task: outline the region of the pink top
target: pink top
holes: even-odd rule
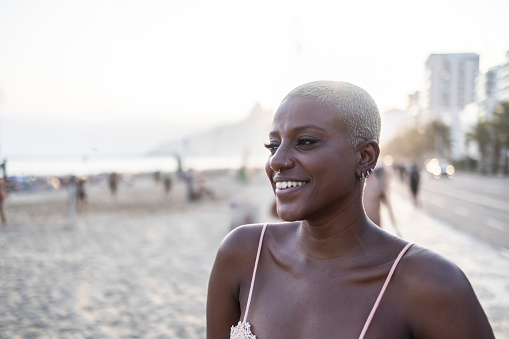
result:
[[[251,282],[245,314],[243,320],[239,322],[236,326],[232,326],[230,334],[230,339],[256,339],[256,336],[251,333],[249,322],[246,321],[248,315],[256,274],[258,264],[262,246],[264,234],[268,223],[263,226],[260,238]],[[371,311],[365,323],[361,333],[358,339],[363,339],[367,331],[381,300],[397,266],[403,256],[406,252],[414,243],[408,243],[402,250],[394,262]]]

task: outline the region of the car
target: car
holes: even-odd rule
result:
[[[445,159],[433,158],[426,161],[425,166],[426,170],[436,179],[439,179],[443,177],[448,178],[453,178],[455,173],[455,169],[453,165]]]

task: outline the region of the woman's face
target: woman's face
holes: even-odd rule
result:
[[[292,221],[297,220],[324,221],[342,213],[355,203],[355,199],[360,198],[361,190],[357,189],[356,175],[357,165],[360,159],[360,153],[347,141],[343,126],[337,115],[328,108],[319,104],[311,98],[291,97],[282,102],[275,114],[267,148],[272,152],[266,164],[266,171],[276,196],[278,214],[283,220]],[[282,173],[277,173],[280,168]]]

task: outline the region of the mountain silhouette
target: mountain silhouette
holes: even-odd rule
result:
[[[206,157],[250,159],[266,159],[269,153],[263,145],[268,141],[268,133],[271,127],[273,112],[268,110],[264,110],[259,103],[256,103],[246,119],[237,123],[220,126],[198,134],[177,140],[166,142],[154,148],[149,155],[171,155],[185,157]]]

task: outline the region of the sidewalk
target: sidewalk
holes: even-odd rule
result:
[[[498,339],[509,339],[509,253],[500,252],[495,248],[486,243],[481,242],[468,234],[464,233],[441,221],[430,216],[413,206],[409,192],[405,194],[407,187],[396,187],[402,184],[394,180],[390,184],[395,186],[391,192],[391,200],[398,227],[404,238],[439,253],[459,266],[469,279],[488,317]],[[383,222],[388,231],[395,232],[389,220],[383,209]]]

